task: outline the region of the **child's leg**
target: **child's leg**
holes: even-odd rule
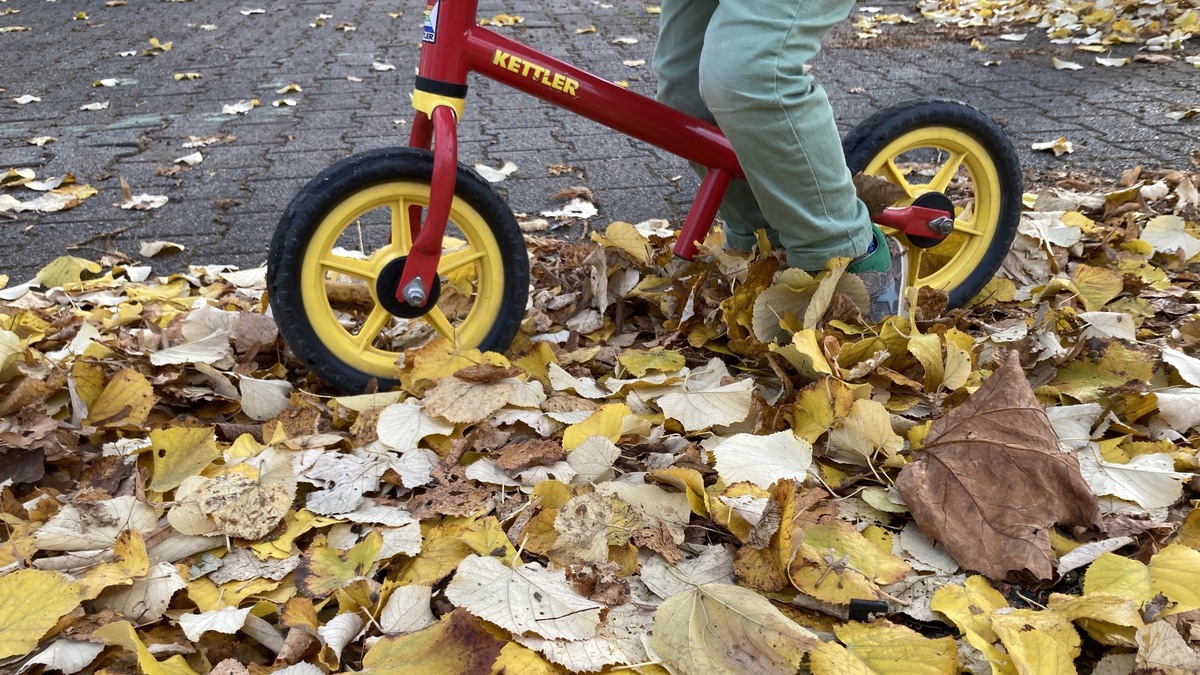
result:
[[[699,84],[699,65],[707,27],[718,6],[718,0],[663,0],[660,21],[660,33],[653,60],[653,67],[659,77],[657,99],[663,103],[697,118],[715,123],[714,117],[701,99]],[[776,233],[770,228],[746,180],[737,179],[731,182],[719,211],[725,223],[726,240],[729,245],[745,251],[751,250],[756,244],[755,231],[766,228],[773,243],[779,245]],[[696,166],[697,172],[703,172],[703,168]]]
[[[821,39],[828,29],[847,16],[854,0],[720,0],[704,33],[698,78],[702,100],[732,144],[766,218],[778,232],[791,266],[811,270],[821,269],[830,257],[864,255],[873,239],[873,229],[865,206],[858,200],[844,158],[831,107],[824,92],[803,69],[804,64],[819,52]],[[675,10],[687,14],[695,0],[688,0],[686,9]]]

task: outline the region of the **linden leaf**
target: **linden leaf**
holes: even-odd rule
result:
[[[604,606],[581,596],[566,582],[564,570],[547,571],[535,562],[511,568],[495,558],[470,555],[460,563],[457,572],[446,589],[446,597],[453,603],[477,616],[518,634],[530,633],[549,639],[585,640],[593,636],[600,623],[599,615]]]
[[[1173,367],[1184,381],[1195,387],[1200,387],[1200,359],[1189,356],[1177,350],[1166,348],[1162,348],[1162,355],[1163,361]]]
[[[0,577],[0,658],[26,654],[35,648],[45,633],[55,626],[60,618],[79,605],[83,597],[80,585],[60,573],[30,569],[21,569]]]
[[[222,454],[216,442],[213,427],[175,427],[151,431],[149,435],[152,451],[152,477],[148,488],[153,491],[164,492],[178,487],[185,478],[197,474]]]
[[[473,382],[453,376],[448,376],[441,379],[436,386],[426,393],[423,403],[423,408],[430,413],[456,424],[460,423],[473,424],[481,421],[509,403],[515,393],[512,381],[508,379],[485,383]]]
[[[65,638],[57,640],[38,654],[27,661],[17,673],[21,673],[34,665],[45,665],[47,671],[54,670],[70,675],[81,671],[93,661],[105,648],[103,644]]]
[[[107,645],[119,646],[136,654],[138,669],[146,675],[198,675],[188,665],[183,656],[177,654],[162,662],[157,661],[150,650],[139,637],[133,625],[128,621],[114,621],[95,630],[91,636],[104,641]]]
[[[873,543],[847,523],[834,520],[804,528],[802,545],[789,566],[789,575],[795,588],[826,602],[845,605],[855,598],[877,598],[876,588],[902,581],[911,571],[910,566]]]
[[[173,565],[167,562],[159,562],[151,566],[146,576],[134,579],[129,587],[117,590],[109,589],[93,602],[98,607],[112,610],[123,615],[126,619],[140,623],[156,621],[162,617],[175,593],[188,586]]]
[[[581,422],[571,425],[563,432],[563,449],[570,452],[581,446],[587,439],[597,436],[607,439],[614,443],[619,440],[622,434],[626,418],[632,415],[631,409],[623,403],[601,405]]]
[[[768,435],[738,434],[724,440],[711,449],[719,476],[729,485],[746,480],[764,489],[769,489],[777,480],[792,479],[801,482],[806,478],[812,462],[813,447],[809,442],[798,437],[789,429]]]
[[[609,670],[606,666],[644,663],[649,659],[643,642],[653,629],[653,612],[632,602],[609,608],[605,615],[605,620],[598,629],[595,636],[587,640],[577,641],[561,639],[549,640],[526,636],[513,636],[520,644],[543,654],[547,660],[565,667],[571,672],[603,672]],[[560,670],[551,669],[545,661],[533,664],[536,672],[559,675]],[[519,672],[523,674],[527,671],[500,671],[497,663],[492,672]]]
[[[960,672],[956,641],[952,638],[929,639],[906,627],[885,622],[868,624],[853,622],[834,626],[834,633],[845,646],[843,663],[835,663],[832,650],[817,649],[812,655],[812,670],[817,673],[841,673],[860,672],[864,667],[871,673],[903,673],[907,675],[951,675]]]
[[[1086,311],[1098,311],[1119,295],[1122,291],[1124,286],[1124,275],[1116,270],[1079,264],[1072,270],[1071,275]]]
[[[628,543],[631,533],[643,525],[642,519],[635,509],[615,495],[604,495],[594,492],[574,497],[558,510],[555,520],[555,529],[558,533],[554,547],[549,553],[584,562],[603,563],[609,560],[609,546],[623,546]]]
[[[660,557],[653,557],[642,564],[642,579],[650,590],[661,598],[666,599],[678,593],[686,592],[690,587],[711,584],[734,584],[733,556],[722,546],[712,545],[706,547],[699,555],[684,560],[675,565],[670,565]]]
[[[273,481],[261,479],[255,480],[239,473],[220,474],[197,491],[196,496],[200,512],[212,518],[223,534],[240,539],[256,540],[266,536],[276,528],[291,507],[296,493],[296,485],[294,480]]]
[[[157,527],[158,517],[154,508],[132,496],[127,495],[108,500],[64,505],[52,518],[34,534],[38,548],[47,551],[77,551],[105,549],[114,545],[123,529],[133,529],[142,532],[149,532]]]
[[[392,448],[400,451],[416,448],[421,440],[432,435],[450,435],[454,430],[454,425],[438,419],[434,417],[424,410],[419,402],[411,399],[406,401],[389,405],[380,413],[376,427],[376,431],[380,441]]]
[[[1191,429],[1200,427],[1200,388],[1176,388],[1178,389],[1162,390],[1155,392],[1159,413],[1175,430],[1181,433],[1185,433]]]
[[[1052,611],[1018,610],[997,612],[992,615],[992,623],[1002,643],[1008,652],[1019,673],[1041,674],[1050,675],[1074,671],[1074,660],[1079,656],[1081,649],[1081,640],[1073,625],[1064,617]]]
[[[649,263],[651,254],[651,248],[647,237],[640,233],[633,224],[614,220],[606,229],[603,235],[597,232],[591,233],[591,240],[602,245],[622,250],[638,263],[644,265]]]
[[[394,589],[381,610],[378,619],[381,630],[386,635],[415,632],[423,629],[434,623],[434,617],[431,610],[431,595],[432,587],[427,585],[406,585]]]
[[[1142,229],[1140,239],[1150,244],[1153,251],[1169,254],[1174,254],[1178,251],[1182,251],[1184,260],[1189,260],[1200,252],[1200,240],[1194,237],[1186,232],[1186,221],[1178,215],[1163,215],[1152,218]]]
[[[1079,450],[1078,457],[1082,476],[1096,495],[1109,495],[1134,502],[1147,509],[1165,508],[1175,504],[1182,496],[1183,482],[1193,477],[1192,473],[1175,472],[1173,458],[1165,453],[1139,455],[1122,464],[1103,461],[1097,446],[1091,444],[1086,448]]]
[[[753,391],[753,380],[745,379],[725,385],[701,388],[694,388],[687,382],[674,392],[658,397],[657,403],[667,417],[679,421],[687,432],[697,431],[711,427],[729,425],[742,421],[750,414]]]
[[[1058,594],[1051,594],[1048,606],[1051,610],[1069,620],[1075,622],[1093,638],[1103,644],[1125,647],[1135,647],[1134,637],[1136,631],[1144,626],[1144,622],[1136,604],[1128,598],[1110,594],[1097,592],[1079,596],[1070,596]]]
[[[1151,600],[1153,596],[1152,581],[1149,569],[1140,562],[1111,553],[1103,553],[1091,564],[1085,574],[1083,587],[1085,595],[1100,593],[1115,595],[1130,599],[1139,607]]]
[[[37,272],[37,279],[45,288],[57,288],[80,283],[82,273],[97,274],[103,269],[98,263],[84,259],[68,256],[60,256]]]
[[[88,410],[88,416],[84,423],[89,425],[101,427],[140,427],[144,425],[152,408],[157,402],[152,386],[146,378],[135,370],[125,369],[115,374]]]
[[[375,642],[363,657],[363,675],[410,675],[414,673],[489,673],[500,652],[504,643],[496,638],[483,623],[467,612],[456,609],[432,626],[418,632],[396,637],[384,637]]]
[[[1099,525],[1100,517],[1095,497],[1079,472],[1078,461],[1070,454],[1059,452],[1057,436],[1022,372],[1016,352],[1012,352],[1001,367],[966,401],[933,423],[924,445],[925,457],[902,468],[896,485],[922,531],[933,542],[941,542],[958,564],[1000,580],[1012,573],[1032,575],[1034,579],[1049,580],[1054,571],[1048,530],[1056,523],[1084,526]]]
[[[239,380],[242,409],[251,419],[258,421],[265,421],[275,417],[289,407],[292,385],[285,380],[261,380],[243,376]]]
[[[876,454],[881,452],[887,457],[892,457],[904,448],[904,440],[893,431],[890,415],[885,407],[879,402],[869,399],[855,400],[848,416],[843,419],[841,426],[830,430],[829,437],[832,446],[840,450],[850,450],[862,456],[868,463],[872,461]]]
[[[618,362],[626,368],[630,373],[639,378],[646,376],[649,371],[656,371],[666,373],[671,373],[681,370],[686,364],[683,354],[675,350],[668,350],[661,348],[656,348],[648,351],[630,349],[623,352],[618,358]]]
[[[664,601],[656,610],[651,645],[662,664],[674,671],[690,673],[796,673],[805,654],[817,647],[818,637],[784,616],[770,601],[753,591],[732,585],[710,584],[691,588]]]
[[[342,556],[339,550],[326,547],[311,547],[305,551],[302,561],[296,572],[296,587],[304,596],[312,598],[325,598],[355,579],[366,576],[369,570],[373,567],[382,546],[382,537],[379,532],[373,531]]]
[[[1138,648],[1136,659],[1139,671],[1169,673],[1193,673],[1200,672],[1200,655],[1188,645],[1176,628],[1164,621],[1158,621],[1137,630],[1136,641]]]
[[[226,607],[217,610],[192,614],[185,614],[179,617],[179,625],[189,640],[198,641],[203,634],[210,631],[228,634],[233,634],[242,629],[252,608],[237,609],[233,607]]]
[[[614,463],[621,455],[620,449],[610,440],[602,436],[590,436],[570,452],[566,461],[576,472],[576,476],[572,480],[572,484],[589,484],[611,480],[615,475]]]

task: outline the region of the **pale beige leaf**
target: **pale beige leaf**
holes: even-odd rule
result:
[[[603,399],[611,393],[597,384],[593,379],[585,377],[575,377],[555,363],[550,363],[547,367],[547,372],[552,388],[557,391],[574,391],[577,395],[590,399]]]
[[[1136,662],[1139,667],[1154,672],[1161,672],[1165,675],[1182,675],[1200,672],[1200,653],[1190,647],[1177,630],[1166,622],[1160,620],[1140,628],[1136,634],[1136,640],[1139,648],[1136,657]]]
[[[1187,383],[1195,387],[1200,387],[1200,359],[1189,356],[1177,350],[1166,348],[1162,348],[1162,357],[1164,362],[1172,366]]]
[[[446,596],[450,601],[477,616],[518,634],[530,633],[548,639],[585,640],[593,636],[600,623],[600,610],[605,606],[580,596],[567,582],[563,570],[547,571],[535,562],[511,568],[496,558],[470,555],[459,564],[456,574],[446,589]]]
[[[749,415],[752,401],[753,383],[749,378],[726,385],[700,389],[692,389],[686,384],[681,389],[658,398],[657,403],[667,417],[679,421],[686,431],[696,431],[714,426],[730,425],[743,420]]]
[[[111,588],[94,601],[95,605],[100,608],[113,610],[132,622],[141,623],[153,622],[161,618],[175,593],[186,587],[186,583],[172,564],[165,562],[160,562],[152,565],[146,577],[134,579],[131,586],[121,588],[114,592]]]
[[[63,638],[57,640],[45,649],[25,663],[16,673],[24,672],[34,665],[44,665],[48,671],[53,670],[69,675],[79,672],[89,665],[104,649],[104,644]]]
[[[234,634],[243,627],[252,607],[237,609],[233,607],[225,607],[220,609],[206,612],[186,614],[179,617],[178,622],[185,635],[192,641],[197,641],[206,632],[210,631],[227,634]]]
[[[659,597],[665,599],[688,590],[694,586],[703,586],[709,584],[733,584],[734,580],[733,556],[725,547],[717,545],[709,545],[697,556],[685,559],[675,565],[671,565],[657,555],[642,563],[642,579],[650,590]]]
[[[389,405],[380,413],[376,428],[379,440],[390,447],[400,451],[416,447],[421,440],[432,435],[448,435],[454,431],[454,425],[431,415],[422,408],[419,402],[411,399]]]
[[[593,637],[586,640],[576,641],[562,639],[550,640],[526,636],[514,636],[517,642],[544,655],[547,660],[560,665],[574,672],[603,672],[606,666],[643,663],[649,660],[644,644],[645,637],[651,632],[653,624],[653,612],[632,603],[609,608],[605,615],[605,619]]]
[[[287,380],[260,380],[242,375],[239,379],[242,409],[250,418],[259,421],[265,421],[275,417],[289,407],[292,386]]]
[[[610,480],[615,476],[614,462],[621,456],[620,449],[608,438],[601,436],[590,436],[569,453],[566,461],[577,473],[571,481],[576,484],[590,484]]]
[[[158,518],[153,507],[137,500],[134,496],[121,496],[109,500],[65,505],[44,525],[35,534],[38,547],[43,550],[75,551],[110,548],[124,529],[132,529],[147,533],[157,526]]]
[[[777,480],[792,479],[801,482],[806,478],[812,462],[813,447],[809,442],[796,436],[790,429],[768,435],[738,434],[724,440],[711,450],[715,460],[715,468],[727,485],[747,481],[768,490]]]
[[[382,632],[387,635],[391,635],[414,632],[433,624],[435,619],[431,610],[431,587],[424,585],[409,585],[395,588],[380,613],[378,619]]]
[[[1103,460],[1098,449],[1095,445],[1079,450],[1078,457],[1082,476],[1096,495],[1109,495],[1134,502],[1147,509],[1163,508],[1175,504],[1182,496],[1183,482],[1193,477],[1192,473],[1174,472],[1174,461],[1170,455],[1163,453],[1140,455],[1123,464],[1112,463]]]

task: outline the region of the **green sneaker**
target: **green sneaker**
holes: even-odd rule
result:
[[[875,250],[865,255],[851,266],[850,271],[858,276],[863,282],[868,292],[870,302],[866,317],[872,324],[880,324],[887,316],[906,316],[905,293],[908,274],[907,250],[896,237],[884,235],[878,227],[874,228],[876,245]],[[885,252],[890,259],[882,257]]]

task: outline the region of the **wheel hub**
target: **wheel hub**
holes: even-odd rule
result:
[[[919,196],[911,202],[913,206],[938,210],[946,212],[952,226],[955,214],[955,205],[947,196],[939,192],[929,192]],[[922,248],[931,248],[941,243],[945,238],[929,238],[909,235],[908,239],[913,245]],[[951,233],[948,228],[945,234]]]
[[[422,307],[415,307],[397,298],[397,292],[407,260],[407,256],[401,256],[386,264],[376,280],[376,294],[382,307],[395,317],[410,319],[423,316],[434,308],[440,296],[440,278],[434,277],[427,302]]]

